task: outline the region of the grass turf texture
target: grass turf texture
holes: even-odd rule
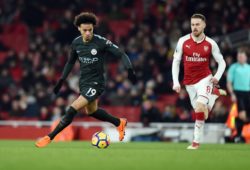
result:
[[[84,170],[82,169],[91,170],[134,170],[190,170],[234,170],[238,169],[243,170],[249,168],[250,149],[250,145],[238,144],[203,144],[199,150],[186,150],[187,143],[135,143],[113,143],[106,149],[99,149],[91,146],[91,142],[79,142],[51,143],[47,148],[36,148],[34,145],[34,141],[14,141],[0,140],[0,170],[47,170],[52,169],[57,170]]]

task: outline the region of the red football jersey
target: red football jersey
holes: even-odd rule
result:
[[[211,72],[209,68],[210,59],[211,55],[211,50],[212,46],[207,40],[206,42],[206,38],[199,43],[195,42],[190,35],[190,38],[186,40],[183,44],[182,49],[183,51],[182,58],[184,66],[184,84],[195,84],[195,83],[211,74]]]
[[[210,58],[213,56],[214,57],[216,61],[220,59],[218,58],[223,58],[217,45],[215,41],[210,38],[205,36],[203,40],[199,42],[195,42],[192,37],[190,33],[188,35],[181,37],[178,42],[175,52],[174,57],[178,60],[182,60],[182,61],[184,65],[184,82],[182,82],[186,85],[189,85],[194,84],[198,82],[202,79],[206,77],[211,74],[211,71],[209,67],[210,62]]]

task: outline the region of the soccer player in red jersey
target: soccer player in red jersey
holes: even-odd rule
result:
[[[179,39],[177,45],[174,55],[172,66],[173,90],[179,93],[181,88],[178,78],[179,74],[179,66],[182,59],[184,66],[184,78],[183,83],[189,95],[190,100],[195,112],[194,138],[192,144],[186,148],[189,149],[198,149],[200,144],[202,134],[203,134],[204,125],[205,121],[208,117],[208,113],[212,108],[214,104],[216,99],[221,95],[226,95],[226,91],[221,89],[216,88],[221,77],[225,69],[226,65],[222,55],[216,42],[212,39],[208,37],[204,34],[204,30],[206,26],[206,19],[204,15],[200,14],[193,14],[191,18],[191,33],[184,36]],[[211,57],[213,57],[218,64],[217,72],[213,76],[209,66]]]

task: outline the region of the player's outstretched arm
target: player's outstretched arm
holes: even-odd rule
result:
[[[71,50],[69,58],[65,66],[64,67],[63,72],[61,77],[56,84],[53,90],[54,94],[58,94],[59,91],[62,86],[64,81],[65,81],[68,75],[71,71],[75,63],[77,58],[77,54],[75,50],[74,51],[72,47]]]
[[[121,57],[122,61],[122,62],[127,70],[128,72],[128,78],[134,85],[137,81],[136,75],[130,60],[128,56],[120,49],[118,49],[120,48],[111,42],[111,41],[104,39],[105,40],[105,44],[106,50],[110,52],[116,56],[119,57]]]
[[[60,78],[53,89],[54,94],[58,94],[59,91],[63,84],[64,80]]]

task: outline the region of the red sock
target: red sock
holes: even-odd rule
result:
[[[199,143],[196,142],[192,142],[192,146],[195,147],[199,147]]]
[[[204,121],[205,120],[205,116],[204,112],[196,112],[195,115],[196,120]]]
[[[213,94],[218,95],[216,96],[220,96],[220,93],[218,88],[214,87],[212,93]]]

